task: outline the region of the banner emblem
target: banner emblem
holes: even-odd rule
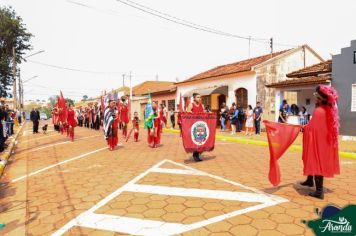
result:
[[[191,128],[191,135],[193,143],[194,143],[197,145],[204,145],[208,139],[209,137],[209,128],[206,122],[202,121],[198,121],[194,123]]]

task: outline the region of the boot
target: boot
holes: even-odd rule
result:
[[[315,176],[314,179],[315,179],[316,191],[309,193],[309,197],[310,196],[320,199],[324,199],[323,182],[323,176]]]
[[[299,184],[306,187],[314,187],[314,185],[313,176],[307,176],[307,179],[303,182]]]

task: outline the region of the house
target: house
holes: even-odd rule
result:
[[[340,119],[340,134],[351,136],[356,136],[356,40],[352,40],[350,47],[342,48],[341,53],[332,57],[332,78],[333,76],[332,84],[338,92],[339,96],[339,100],[338,104]]]
[[[282,81],[266,84],[266,87],[275,89],[275,116],[274,120],[278,122],[279,110],[280,106],[285,98],[290,105],[294,103],[299,107],[304,106],[309,114],[313,113],[315,105],[315,100],[313,94],[317,86],[321,84],[330,85],[332,80],[332,60],[328,60],[293,72],[286,75],[287,79]],[[294,92],[296,95],[296,100],[290,101],[283,95],[288,92]]]
[[[142,83],[133,87],[132,91],[133,93],[133,97],[131,107],[132,112],[138,112],[140,119],[143,120],[144,118],[144,113],[147,102],[148,94],[151,94],[151,99],[153,102],[157,102],[158,105],[162,103],[168,106],[176,105],[171,101],[175,101],[176,94],[175,87],[173,82],[165,81],[146,81]]]
[[[307,45],[303,46],[296,48],[278,52],[225,65],[219,66],[204,72],[198,74],[184,81],[176,83],[177,89],[176,103],[178,103],[180,94],[185,98],[185,102],[195,92],[199,92],[202,96],[203,103],[210,106],[213,112],[218,112],[220,105],[224,102],[230,106],[233,102],[246,108],[249,104],[255,106],[257,101],[260,101],[264,110],[264,119],[274,120],[276,110],[275,107],[275,89],[271,87],[267,87],[264,85],[286,80],[286,74],[299,69],[324,61],[316,52]],[[294,96],[293,92],[291,95],[286,94],[286,96]]]

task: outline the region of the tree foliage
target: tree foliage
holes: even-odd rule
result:
[[[13,67],[12,63],[14,58],[18,64],[25,60],[23,56],[26,52],[32,48],[30,42],[32,35],[27,30],[23,22],[21,17],[17,15],[13,8],[9,7],[0,7],[0,97],[9,97],[8,89],[12,84],[15,77],[13,73]],[[13,57],[13,47],[16,53],[16,58]]]

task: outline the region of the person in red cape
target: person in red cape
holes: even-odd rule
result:
[[[56,103],[52,110],[52,122],[54,126],[54,129],[59,132],[60,131],[59,128],[59,111],[57,103]]]
[[[202,103],[201,97],[199,93],[193,93],[193,99],[194,101],[188,105],[187,112],[189,112],[194,114],[205,113],[204,106]],[[196,161],[202,161],[201,154],[203,153],[195,151],[197,152],[193,152],[193,159]]]
[[[127,128],[129,121],[129,111],[128,106],[126,102],[126,101],[127,100],[125,96],[122,97],[121,98],[120,115],[120,119],[122,126],[122,136],[126,138],[128,134],[127,132]]]
[[[303,153],[302,157],[304,166],[304,175],[308,176],[306,180],[300,184],[303,186],[314,187],[314,180],[315,182],[316,190],[308,195],[316,198],[323,199],[324,197],[323,183],[324,177],[332,177],[335,175],[340,174],[340,170],[338,148],[338,143],[339,121],[337,104],[338,96],[334,88],[327,86],[321,85],[318,86],[314,95],[316,98],[316,107],[311,120],[304,128],[303,143]]]
[[[134,116],[132,120],[134,132],[134,141],[137,142],[138,142],[139,134],[139,126],[140,120],[138,116],[138,114],[135,110],[134,115]]]
[[[161,128],[162,128],[161,124],[161,120],[157,105],[158,104],[154,102],[152,103],[153,121],[153,126],[152,128],[148,128],[148,142],[149,146],[153,148],[157,148],[160,143],[161,133]]]
[[[109,104],[106,108],[104,112],[104,125],[103,123],[104,128],[104,132],[105,138],[107,141],[108,146],[110,151],[114,150],[118,143],[118,114],[116,109],[117,105],[115,100],[109,100]]]
[[[77,125],[77,122],[75,116],[75,111],[73,109],[73,105],[69,105],[68,111],[67,114],[68,133],[69,137],[72,140],[70,141],[74,141],[74,129]]]

